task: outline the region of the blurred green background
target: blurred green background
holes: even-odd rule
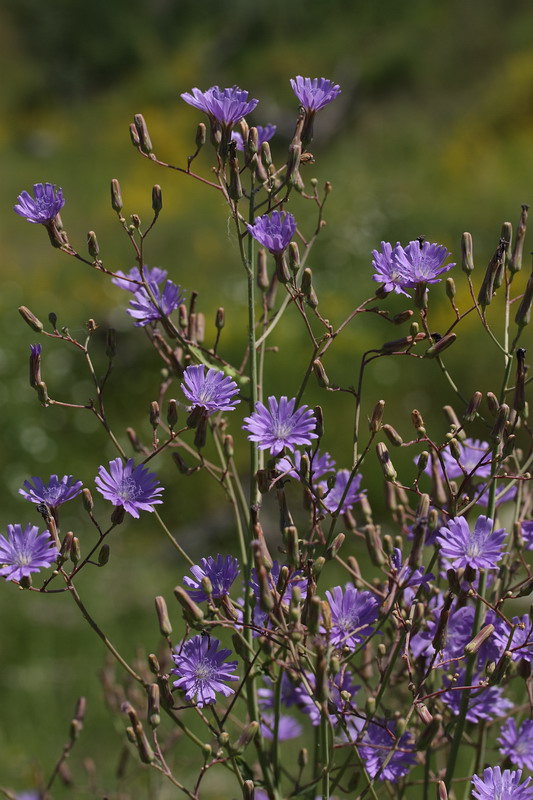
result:
[[[0,361],[2,413],[2,531],[8,522],[38,522],[33,508],[17,495],[26,477],[71,473],[91,487],[98,466],[116,455],[88,413],[40,407],[27,382],[28,344],[37,340],[15,310],[23,303],[44,320],[52,310],[74,336],[83,337],[86,320],[93,317],[102,328],[93,345],[96,364],[103,369],[105,327],[112,325],[118,330],[118,352],[108,405],[111,423],[124,444],[127,424],[149,441],[148,405],[157,396],[159,368],[142,333],[125,313],[127,298],[103,276],[50,248],[46,233],[10,211],[20,191],[44,180],[60,185],[67,200],[62,216],[72,244],[83,254],[87,230],[96,230],[104,263],[112,270],[133,267],[132,250],[109,205],[109,179],[120,179],[126,212],[149,219],[152,184],[163,186],[164,210],[147,246],[147,264],[166,267],[173,280],[198,293],[212,339],[216,307],[227,307],[222,353],[241,359],[245,288],[235,242],[221,198],[195,182],[145,161],[130,146],[128,128],[134,113],[144,113],[158,157],[181,166],[194,148],[195,128],[202,115],[181,101],[178,94],[196,87],[240,85],[261,101],[249,122],[278,124],[273,157],[281,163],[292,133],[297,106],[288,79],[296,75],[329,77],[343,86],[339,100],[318,115],[312,149],[317,163],[302,174],[334,183],[325,214],[328,222],[310,259],[323,315],[337,323],[373,291],[370,251],[382,240],[406,242],[421,234],[448,247],[459,262],[461,231],[472,231],[479,274],[495,249],[503,220],[518,221],[521,203],[532,201],[533,151],[533,8],[527,0],[394,1],[300,0],[259,3],[173,2],[169,0],[72,1],[5,0],[0,7],[0,58],[4,77],[1,95],[0,139],[3,161],[1,240],[3,245]],[[148,779],[135,790],[114,778],[123,727],[104,707],[96,674],[105,660],[102,648],[66,596],[41,597],[1,586],[0,783],[21,790],[35,784],[42,770],[48,775],[65,739],[70,712],[79,693],[90,698],[86,729],[70,763],[80,798],[87,783],[82,757],[95,759],[100,792],[153,797],[156,785]],[[147,513],[137,525],[126,523],[112,542],[110,566],[81,578],[80,591],[104,628],[128,658],[160,647],[152,597],[162,593],[168,600],[185,570]],[[202,476],[184,479],[167,457],[155,467],[167,489],[163,516],[193,558],[236,549],[230,511],[218,489]],[[414,406],[433,421],[431,431],[437,439],[445,431],[440,405],[454,400],[435,364],[379,361],[372,370],[363,415],[380,396],[387,401],[387,420],[410,438],[409,412]],[[408,332],[363,314],[330,351],[325,366],[333,383],[352,384],[362,351]],[[498,352],[468,324],[446,361],[466,395],[491,388]],[[289,318],[279,326],[272,342],[281,348],[267,364],[268,392],[294,394],[310,352],[299,319]],[[43,338],[43,372],[53,398],[84,403],[92,392],[82,361],[74,351]],[[342,467],[350,463],[350,446],[342,428],[351,425],[352,407],[347,394],[328,395],[312,385],[306,398],[335,414],[324,444]],[[79,503],[65,507],[62,530],[73,529],[87,548],[93,537]],[[383,505],[380,473],[372,462],[364,475],[378,519]],[[446,327],[450,314],[442,286],[432,291],[434,329]],[[290,206],[307,234],[315,223],[309,205],[296,196]],[[208,177],[212,162],[208,146],[194,163]],[[467,296],[461,274],[457,272],[459,304],[465,309]],[[393,297],[381,305],[399,312],[408,302]],[[414,477],[411,450],[399,463]],[[229,797],[235,789],[217,786],[211,797]],[[97,496],[97,512],[103,520],[110,510]],[[178,611],[172,606],[173,622],[180,628]]]

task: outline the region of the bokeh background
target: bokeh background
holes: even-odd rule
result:
[[[11,209],[20,190],[46,180],[62,186],[66,201],[62,216],[71,241],[83,254],[87,230],[96,230],[103,260],[109,268],[128,270],[134,264],[131,248],[109,205],[109,179],[120,179],[126,212],[150,217],[152,184],[161,184],[165,208],[148,244],[147,263],[167,268],[173,280],[199,293],[200,310],[206,312],[209,341],[217,306],[226,306],[223,353],[238,360],[242,351],[244,281],[226,211],[218,195],[177,174],[158,168],[132,150],[127,129],[134,113],[144,113],[157,155],[182,166],[193,148],[199,113],[180,100],[179,93],[197,87],[240,85],[261,101],[250,122],[278,124],[273,154],[280,163],[291,137],[297,107],[288,79],[296,75],[329,77],[343,86],[340,98],[318,116],[312,150],[317,161],[303,175],[333,182],[325,228],[310,260],[324,316],[338,322],[373,291],[370,251],[382,240],[407,242],[419,235],[446,245],[459,261],[461,231],[473,232],[477,270],[481,273],[497,243],[503,220],[518,221],[521,203],[533,201],[533,9],[527,0],[452,0],[448,2],[339,0],[273,0],[269,3],[153,0],[49,0],[5,0],[0,7],[0,60],[3,76],[0,100],[2,288],[0,295],[0,399],[2,404],[1,523],[38,521],[34,509],[17,494],[27,477],[72,474],[91,486],[98,465],[116,456],[89,413],[41,408],[27,382],[28,344],[37,340],[15,310],[24,303],[44,320],[52,310],[73,335],[83,337],[86,320],[93,317],[102,328],[94,341],[95,363],[103,368],[105,327],[116,327],[119,345],[108,408],[111,422],[123,443],[127,424],[149,440],[148,407],[157,394],[159,368],[144,337],[125,313],[127,298],[103,276],[50,248],[45,231],[18,218]],[[77,785],[56,795],[87,797],[83,757],[95,759],[100,794],[156,797],[155,783],[133,770],[121,783],[115,776],[124,726],[104,708],[97,675],[104,662],[104,651],[66,596],[40,597],[1,585],[0,690],[0,783],[21,791],[48,775],[64,741],[76,697],[83,692],[90,700],[86,729],[70,764]],[[170,601],[184,569],[147,513],[137,525],[125,524],[112,544],[110,565],[80,579],[80,589],[98,620],[127,657],[157,650],[160,644],[152,597],[161,593]],[[230,513],[218,489],[201,476],[185,480],[167,458],[156,465],[167,491],[164,514],[174,533],[194,557],[236,549]],[[410,409],[417,407],[429,419],[436,438],[445,430],[440,406],[454,399],[434,364],[408,365],[382,359],[372,370],[364,413],[381,397],[387,401],[387,418],[408,438]],[[326,367],[333,382],[350,385],[362,351],[405,333],[370,314],[358,318],[328,356]],[[491,388],[496,351],[468,325],[446,360],[466,395]],[[53,397],[84,403],[92,391],[82,362],[74,351],[44,339],[43,371]],[[297,319],[287,319],[272,338],[281,352],[268,360],[269,392],[294,394],[300,378],[293,366],[309,357],[305,336]],[[321,402],[336,415],[325,444],[342,467],[351,457],[345,429],[352,421],[348,395],[328,395],[312,385],[306,401]],[[92,534],[80,505],[70,504],[61,520],[88,548]],[[379,518],[383,504],[381,475],[371,463],[364,479]],[[443,289],[435,290],[434,328],[444,327],[450,315]],[[308,205],[296,197],[291,209],[308,232],[313,224]],[[208,146],[195,164],[207,176],[212,161]],[[457,274],[459,303],[466,307],[465,284]],[[229,797],[232,789],[211,788],[211,797]],[[407,304],[393,297],[386,306],[398,312]],[[97,511],[104,520],[110,509],[97,497]],[[413,478],[410,451],[400,463]],[[180,627],[178,610],[172,606],[173,622]]]

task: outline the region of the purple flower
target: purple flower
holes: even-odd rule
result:
[[[335,99],[341,92],[340,86],[325,78],[314,79],[298,76],[294,79],[290,79],[291,86],[296,96],[304,108],[308,111],[316,112]]]
[[[278,741],[284,741],[296,738],[302,734],[303,729],[300,723],[289,715],[280,715],[278,729]],[[275,717],[274,713],[268,712],[262,712],[261,717],[261,732],[264,738],[271,740],[274,738],[274,733]]]
[[[377,775],[383,763],[396,743],[394,733],[394,723],[384,721],[382,725],[371,723],[358,747],[359,752],[369,776],[373,778]],[[409,734],[405,733],[401,737],[397,747],[389,761],[379,776],[380,781],[388,780],[395,783],[409,772],[416,762],[416,757],[414,749],[414,742]]]
[[[202,580],[208,577],[212,586],[212,598],[219,600],[228,595],[232,585],[240,571],[237,559],[229,555],[224,557],[218,553],[216,561],[211,557],[201,559],[200,564],[189,568],[195,579],[185,576],[183,579],[190,597],[196,602],[208,601],[209,596],[202,586]]]
[[[323,481],[319,485],[325,493],[322,502],[326,509],[332,514],[336,512],[346,490],[351,473],[348,469],[337,471],[334,487],[328,490],[327,482]],[[359,491],[362,478],[362,474],[356,474],[350,484],[342,503],[339,513],[343,514],[347,511],[352,508],[355,503],[359,501],[364,493]]]
[[[265,126],[256,126],[258,133],[258,147],[260,148],[263,143],[270,140],[276,132],[277,126],[272,124],[268,124]],[[245,143],[242,136],[239,132],[235,131],[232,134],[232,138],[235,142],[236,146],[239,151],[244,151],[245,147]]]
[[[35,344],[30,344],[30,356],[35,358],[41,355],[42,351],[42,345],[39,343]]]
[[[448,526],[440,528],[437,539],[441,547],[441,555],[450,560],[454,568],[466,567],[468,565],[478,569],[495,569],[498,561],[503,557],[501,550],[506,534],[505,529],[493,530],[493,520],[481,515],[476,522],[473,533],[464,517],[457,517],[448,521]]]
[[[530,786],[531,777],[529,777],[520,785],[522,770],[511,771],[507,769],[502,772],[499,766],[493,768],[489,767],[485,769],[482,778],[476,775],[472,776],[472,782],[473,786],[472,795],[477,800],[532,800],[533,796],[533,786]]]
[[[513,708],[514,703],[503,697],[503,688],[496,686],[488,686],[482,689],[471,690],[466,718],[469,722],[477,722],[483,719],[492,719],[503,716]],[[464,689],[448,690],[440,696],[442,700],[455,716],[459,715]],[[456,687],[464,686],[465,674],[464,669],[458,676]],[[477,686],[479,682],[479,677],[474,676],[471,684]]]
[[[404,286],[413,287],[420,283],[435,283],[440,281],[440,275],[454,266],[455,262],[442,266],[449,255],[448,250],[443,246],[426,242],[422,244],[417,240],[413,240],[404,248],[400,247],[395,248],[394,257],[398,269],[403,274],[406,280]]]
[[[403,288],[406,283],[407,279],[401,270],[394,256],[391,243],[381,241],[381,253],[377,250],[372,251],[373,260],[372,265],[376,271],[372,278],[375,281],[383,284],[383,289],[387,292],[393,291],[398,294],[409,296],[407,292]],[[402,249],[400,243],[397,243],[394,252],[398,249]]]
[[[423,584],[428,589],[428,584],[435,576],[431,573],[426,573],[423,566],[414,569],[409,566],[408,559],[404,563],[401,548],[394,548],[391,558],[391,566],[395,573],[394,577],[397,584],[404,592],[404,598],[407,603],[410,603],[416,593],[413,591]]]
[[[132,281],[142,282],[141,274],[138,266],[133,266],[127,274],[121,270],[117,270],[115,274],[120,277],[111,278],[111,282],[120,288],[134,293],[138,292],[142,287]],[[167,271],[157,267],[150,268],[144,265],[143,273],[146,282],[152,284],[152,283],[159,284],[163,282],[167,277]],[[131,280],[124,280],[127,278]]]
[[[332,625],[330,640],[334,646],[355,649],[358,643],[375,631],[371,624],[377,619],[380,605],[377,599],[368,591],[360,591],[348,584],[344,592],[340,586],[334,587],[333,592],[325,591],[331,609]]]
[[[184,381],[181,385],[182,390],[193,407],[202,407],[210,414],[220,411],[232,411],[241,400],[233,398],[239,391],[237,384],[231,377],[227,376],[221,371],[210,367],[205,375],[205,365],[186,367],[184,374]]]
[[[155,474],[150,472],[144,465],[140,464],[134,467],[133,459],[128,459],[125,465],[119,457],[109,462],[109,473],[103,466],[99,466],[99,475],[94,479],[99,492],[116,506],[123,506],[126,512],[135,518],[139,518],[139,510],[154,512],[154,505],[162,503],[160,495],[163,490]]]
[[[49,183],[38,183],[34,185],[34,198],[27,191],[23,191],[17,198],[18,202],[14,207],[15,212],[29,221],[29,222],[45,224],[53,220],[58,214],[65,202],[63,198],[62,189],[60,188],[56,190],[56,186]]]
[[[485,442],[468,438],[458,443],[460,454],[460,462],[466,473],[472,476],[486,478],[490,476],[491,470],[491,446]],[[441,452],[447,475],[449,479],[463,478],[464,474],[459,464],[450,452],[448,448],[444,448]]]
[[[273,254],[281,254],[288,246],[296,230],[297,226],[296,220],[290,212],[273,210],[270,215],[266,214],[265,215],[256,217],[255,221],[253,225],[247,224],[247,228],[249,232],[258,242],[269,250]]]
[[[528,614],[524,614],[522,617],[514,616],[511,621],[515,627],[510,644],[509,643],[510,630],[506,622],[494,632],[494,638],[502,650],[509,650],[512,654],[512,659],[516,661],[523,659],[528,662],[533,662],[533,624],[530,619]]]
[[[517,486],[516,485],[506,488],[498,499],[501,491],[501,487],[498,485],[496,492],[496,504],[498,507],[501,503],[513,500],[515,498],[517,491]],[[489,497],[489,487],[486,487],[480,496],[477,498],[476,503],[487,508]],[[483,488],[480,484],[476,489],[478,491]]]
[[[533,550],[533,521],[523,521],[521,524],[521,531],[524,542],[527,550]]]
[[[163,317],[168,317],[180,304],[184,300],[184,295],[181,291],[181,287],[168,280],[163,289],[153,282],[149,284],[157,305],[154,305],[146,289],[143,288],[135,292],[134,297],[130,301],[131,308],[127,308],[127,313],[137,320],[135,326],[145,326]]]
[[[9,580],[19,581],[24,577],[29,577],[31,573],[37,572],[41,569],[49,567],[56,559],[58,555],[58,550],[47,530],[40,534],[38,527],[28,524],[23,531],[21,524],[7,525],[7,539],[0,534],[0,575]]]
[[[309,474],[305,477],[312,484],[329,472],[333,472],[335,467],[335,462],[328,452],[321,454],[318,450],[311,455],[310,459]],[[302,453],[296,450],[290,457],[286,456],[278,460],[276,467],[277,471],[290,477],[296,480],[301,480],[300,471]]]
[[[52,509],[76,497],[81,493],[83,485],[81,481],[74,481],[73,476],[63,476],[60,480],[56,474],[53,474],[46,485],[39,477],[32,477],[33,485],[30,480],[24,481],[24,488],[19,489],[19,494],[32,503],[39,504],[43,503]]]
[[[255,99],[248,100],[248,92],[236,87],[221,89],[216,85],[204,92],[194,87],[191,93],[182,93],[181,97],[189,104],[208,114],[211,120],[215,120],[223,126],[231,127],[242,118],[254,110],[259,101]]]
[[[296,399],[282,396],[279,401],[272,395],[268,399],[268,410],[260,401],[256,405],[256,410],[249,416],[244,419],[243,429],[249,431],[248,439],[256,443],[260,450],[269,449],[272,456],[280,454],[285,447],[292,451],[299,445],[309,446],[312,439],[318,438],[315,432],[316,424],[314,412],[304,405],[295,410]]]
[[[215,692],[220,692],[226,697],[234,694],[234,690],[223,681],[239,681],[238,676],[232,674],[238,666],[238,661],[233,661],[224,663],[226,658],[231,654],[231,650],[227,649],[218,650],[219,640],[208,636],[196,635],[185,643],[182,648],[172,655],[175,665],[171,672],[179,677],[172,685],[184,691],[186,699],[190,701],[196,700],[196,704],[199,708],[216,702]]]
[[[350,670],[343,669],[333,678],[328,679],[329,700],[328,705],[330,712],[329,717],[332,725],[336,725],[339,715],[344,715],[351,710],[351,702],[361,687],[353,683],[353,676]],[[318,726],[321,721],[321,711],[317,706],[315,697],[316,679],[314,675],[306,672],[308,683],[313,693],[311,697],[302,682],[295,688],[295,699],[302,711],[308,715],[313,726]],[[340,694],[347,691],[352,699],[347,703]]]
[[[502,755],[507,756],[514,765],[523,768],[533,770],[533,719],[525,719],[518,730],[514,719],[511,716],[504,724],[501,729],[500,738],[496,739],[500,746],[499,750]]]

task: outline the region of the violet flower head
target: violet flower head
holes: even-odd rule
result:
[[[247,228],[249,232],[258,242],[269,250],[273,254],[281,254],[288,246],[296,230],[297,226],[296,220],[290,212],[274,210],[271,213],[256,217],[255,221],[253,225],[247,224]]]
[[[306,478],[313,484],[328,473],[333,472],[335,467],[335,462],[328,452],[321,453],[318,449],[312,456],[310,461],[309,474]],[[276,466],[276,470],[296,480],[301,480],[300,472],[302,452],[296,450],[290,457],[286,456],[278,460]]]
[[[209,596],[202,586],[202,579],[207,578],[211,581],[213,599],[219,600],[227,596],[235,579],[240,572],[238,560],[230,555],[224,556],[218,554],[216,560],[212,557],[202,558],[199,565],[195,565],[189,569],[195,578],[185,576],[183,580],[188,588],[187,592],[195,602],[207,601]]]
[[[468,438],[462,442],[458,442],[460,454],[460,463],[468,475],[472,473],[472,477],[486,478],[490,476],[491,470],[491,446],[486,442]],[[463,478],[464,474],[459,464],[452,455],[447,447],[441,451],[447,475],[449,479]],[[431,466],[428,474],[431,474]]]
[[[52,221],[59,213],[65,202],[63,198],[62,189],[60,188],[56,190],[56,186],[49,183],[38,183],[34,185],[34,198],[27,191],[23,191],[17,198],[18,202],[14,207],[14,211],[31,223],[36,223],[45,224]]]
[[[493,520],[485,516],[480,516],[476,522],[473,533],[464,517],[457,517],[448,521],[447,527],[441,527],[436,538],[441,548],[441,555],[450,560],[454,568],[466,567],[468,565],[478,569],[495,569],[498,561],[503,557],[501,550],[506,534],[505,529],[493,530]]]
[[[443,265],[449,254],[448,250],[443,246],[426,242],[422,244],[417,240],[413,240],[404,248],[395,248],[394,257],[398,268],[403,274],[406,280],[405,286],[413,287],[419,284],[436,283],[441,280],[440,275],[453,267],[455,263]]]
[[[224,681],[239,681],[238,676],[231,674],[236,670],[238,665],[237,661],[226,662],[226,658],[232,653],[230,649],[218,649],[220,643],[218,639],[209,636],[196,635],[187,641],[180,650],[172,655],[175,665],[171,672],[179,678],[172,684],[185,692],[185,696],[188,701],[196,701],[196,705],[200,708],[216,702],[216,692],[220,693],[227,697],[234,693],[234,689],[228,686]]]
[[[278,126],[272,124],[268,124],[265,126],[255,126],[258,133],[258,147],[260,148],[263,143],[269,141],[274,136]],[[236,143],[237,150],[244,151],[246,145],[240,132],[234,131],[231,136],[231,137]]]
[[[150,283],[150,288],[157,304],[155,306],[147,291],[143,288],[135,292],[133,299],[130,300],[130,307],[126,311],[136,320],[135,325],[139,327],[147,325],[164,317],[168,317],[180,304],[184,298],[184,293],[181,292],[181,287],[168,280],[162,289],[157,283]]]
[[[285,447],[292,451],[299,445],[307,446],[311,445],[311,440],[317,438],[315,431],[316,425],[316,419],[313,411],[304,404],[295,410],[296,398],[289,399],[285,396],[281,397],[279,401],[272,395],[268,399],[268,409],[260,401],[256,405],[256,410],[249,416],[244,419],[245,424],[241,427],[249,432],[248,440],[258,443],[257,447],[261,450],[269,449],[272,456],[280,454]]]
[[[288,715],[281,714],[279,717],[278,736],[278,741],[284,741],[296,738],[302,734],[303,730],[302,725],[295,719]],[[270,712],[262,712],[261,717],[261,723],[260,727],[262,736],[268,740],[273,740],[274,736],[275,714]]]
[[[120,277],[111,278],[111,282],[119,288],[135,293],[144,288],[131,281],[143,282],[138,266],[134,266],[126,274],[121,270],[117,270],[115,274]],[[166,280],[168,274],[166,270],[156,267],[150,268],[145,265],[143,270],[145,281],[150,284],[154,283],[158,285],[162,283]]]
[[[42,351],[42,345],[39,343],[35,344],[30,344],[30,356],[35,358],[41,355]]]
[[[524,540],[524,543],[527,550],[533,550],[533,520],[531,521],[523,521],[521,524],[521,533]]]
[[[389,722],[382,725],[371,723],[361,742],[358,746],[359,753],[371,778],[376,776],[395,745],[396,739],[394,735],[394,724]],[[416,762],[416,757],[413,740],[408,733],[404,733],[401,737],[397,747],[387,764],[378,777],[382,781],[388,780],[395,783],[409,772]]]
[[[19,581],[24,577],[29,577],[31,573],[37,572],[44,568],[48,568],[56,559],[59,553],[58,549],[47,530],[40,534],[38,527],[28,524],[23,530],[20,524],[7,525],[7,538],[0,534],[0,575],[6,579]]]
[[[182,99],[189,104],[208,114],[210,119],[215,120],[223,126],[231,127],[243,117],[255,109],[259,101],[255,99],[248,100],[248,92],[243,90],[236,86],[223,89],[216,85],[204,92],[196,88],[192,88],[192,93],[186,92],[181,94]]]
[[[533,786],[530,786],[531,776],[521,783],[522,770],[511,770],[507,769],[502,772],[500,767],[498,766],[493,768],[489,767],[485,769],[482,778],[477,775],[472,776],[472,782],[473,786],[472,795],[477,800],[533,800]]]
[[[49,482],[45,484],[41,478],[37,477],[32,478],[33,484],[30,480],[24,481],[24,488],[19,489],[19,493],[27,500],[35,504],[39,504],[43,503],[50,508],[53,509],[74,498],[81,493],[83,485],[81,481],[74,481],[73,475],[63,476],[60,480],[56,474],[50,476]]]
[[[408,279],[401,270],[394,256],[397,249],[402,249],[399,242],[393,250],[391,243],[381,241],[381,252],[377,250],[372,251],[373,258],[372,263],[375,273],[372,277],[373,280],[382,284],[384,291],[389,292],[393,291],[397,294],[401,294],[410,296],[404,289]]]
[[[133,459],[129,459],[125,465],[120,457],[109,462],[109,471],[102,466],[99,467],[99,475],[94,479],[99,492],[116,506],[123,506],[126,512],[135,518],[139,518],[139,511],[154,511],[154,505],[163,503],[160,497],[163,490],[156,475],[150,472],[146,466],[140,464],[135,467]]]
[[[209,415],[219,411],[233,411],[240,400],[234,396],[240,392],[236,383],[231,377],[225,375],[223,371],[209,368],[206,375],[204,365],[191,365],[184,370],[184,381],[181,386],[183,392],[193,407],[203,407]]]
[[[501,484],[497,487],[495,500],[497,508],[502,503],[514,500],[517,493],[517,485],[512,485],[502,490]],[[477,497],[476,503],[484,507],[488,507],[489,497],[489,486],[485,484],[485,487],[481,494]],[[483,484],[476,487],[477,492],[483,488]]]
[[[305,78],[297,75],[295,79],[290,79],[290,83],[293,90],[300,103],[307,111],[316,112],[335,99],[341,92],[340,86],[325,78]]]
[[[524,614],[522,617],[514,616],[511,621],[515,627],[512,636],[511,643],[509,644],[510,629],[506,622],[502,626],[497,628],[494,633],[495,642],[500,646],[501,650],[509,650],[512,654],[512,661],[518,661],[522,659],[530,663],[533,662],[533,624],[530,619],[528,614]]]
[[[514,719],[510,716],[500,730],[500,736],[497,740],[500,752],[503,756],[507,756],[514,765],[525,769],[533,770],[533,719],[525,719],[518,729]]]
[[[415,589],[422,585],[428,590],[428,584],[435,576],[431,573],[426,573],[423,565],[414,569],[409,566],[409,560],[403,560],[403,555],[400,548],[394,548],[391,558],[391,567],[395,573],[394,578],[399,587],[404,593],[404,598],[407,603],[411,602],[415,593]]]
[[[489,720],[503,716],[514,707],[514,703],[503,696],[503,688],[499,686],[488,686],[483,689],[476,689],[470,696],[466,720],[474,723],[484,719]],[[459,716],[464,690],[458,688],[465,685],[465,671],[462,670],[456,683],[457,688],[445,692],[441,695],[441,699],[454,715]],[[470,685],[477,686],[481,677],[474,675]]]
[[[326,595],[331,609],[332,625],[330,636],[330,642],[336,647],[347,647],[354,650],[360,642],[375,631],[371,624],[377,619],[380,605],[377,599],[368,591],[360,591],[348,584],[345,591],[339,586],[334,587],[332,592],[326,590]]]
[[[354,504],[360,500],[362,495],[366,493],[366,489],[361,493],[360,488],[362,478],[362,474],[356,474],[348,487],[348,483],[351,472],[346,469],[337,471],[334,487],[329,490],[326,482],[319,483],[325,494],[322,501],[326,509],[331,513],[336,512],[342,499],[342,505],[339,513],[343,514],[352,508]]]

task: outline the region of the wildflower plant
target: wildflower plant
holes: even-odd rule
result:
[[[330,79],[296,77],[290,81],[299,104],[286,156],[274,164],[269,144],[276,125],[253,128],[247,120],[259,102],[239,87],[184,91],[183,100],[208,118],[211,140],[207,165],[193,169],[207,141],[205,122],[199,117],[194,154],[173,165],[158,159],[143,116],[136,115],[129,131],[135,149],[157,169],[197,182],[225,202],[247,298],[242,357],[232,364],[224,344],[225,308],[214,309],[212,331],[198,306],[193,274],[150,266],[149,243],[163,206],[160,185],[152,187],[153,218],[145,225],[136,213],[127,224],[119,181],[111,181],[111,204],[136,259],[112,270],[101,257],[96,234],[90,231],[86,256],[70,241],[58,213],[64,206],[63,194],[50,182],[21,193],[14,210],[29,221],[42,224],[59,253],[88,265],[123,292],[125,315],[165,372],[149,405],[150,444],[130,428],[109,420],[104,399],[113,388],[112,366],[118,349],[112,328],[107,333],[108,372],[98,377],[90,359],[96,323],[89,321],[85,341],[75,339],[50,316],[50,329],[24,305],[19,312],[40,341],[30,346],[30,385],[41,405],[91,410],[114,451],[114,458],[92,468],[95,487],[70,475],[28,478],[19,492],[44,518],[47,530],[15,522],[0,539],[0,573],[9,583],[36,594],[64,594],[123,671],[112,687],[130,751],[153,776],[192,800],[204,798],[204,776],[224,770],[232,782],[231,797],[308,800],[458,797],[466,790],[479,800],[533,798],[531,779],[520,774],[533,768],[530,710],[533,625],[526,605],[533,589],[532,477],[533,435],[528,420],[528,379],[524,345],[533,303],[533,278],[520,280],[529,208],[523,206],[515,236],[507,222],[482,279],[475,279],[472,237],[463,233],[459,269],[447,247],[406,232],[405,244],[377,241],[366,262],[369,296],[341,320],[321,306],[308,262],[323,225],[331,184],[304,180],[300,164],[310,164],[314,116],[337,98],[341,88]],[[161,643],[158,653],[128,661],[90,613],[80,593],[107,563],[110,541],[120,534],[126,514],[134,525],[149,512],[181,563],[171,608],[163,595],[154,598]],[[181,492],[199,471],[215,483],[235,517],[226,549],[210,539],[211,551],[193,559],[185,550],[166,515],[165,498],[178,485]],[[445,435],[423,409],[414,409],[401,434],[388,422],[386,402],[367,396],[367,372],[382,358],[419,367],[421,381],[441,381],[447,427]],[[448,368],[447,351],[460,338],[465,318],[477,320],[487,336],[489,391],[457,385]],[[84,360],[95,387],[94,400],[73,404],[51,395],[44,378],[49,345],[73,348]],[[267,379],[273,331],[280,333],[289,313],[301,322],[309,350],[279,394]],[[377,315],[380,325],[409,326],[399,335],[385,335],[364,353],[355,348],[346,374],[331,381],[326,369],[331,350],[348,329],[355,330],[367,311]],[[343,452],[330,454],[328,427],[342,419],[336,403],[341,396],[352,402],[352,417]],[[39,796],[47,797],[82,728],[84,703],[80,703],[71,722],[71,737]],[[89,523],[82,536],[62,530],[62,505],[82,503]],[[450,317],[435,334],[434,301],[446,295]],[[373,471],[382,478],[386,503],[376,502],[367,491]],[[180,468],[163,487],[158,470],[171,460]],[[190,743],[190,752],[171,745],[173,729]],[[408,452],[400,474],[391,450]],[[312,381],[325,402],[310,406]],[[296,749],[288,757],[279,744],[287,739]],[[496,308],[503,308],[503,325],[492,324]],[[388,295],[404,308],[392,313]]]

